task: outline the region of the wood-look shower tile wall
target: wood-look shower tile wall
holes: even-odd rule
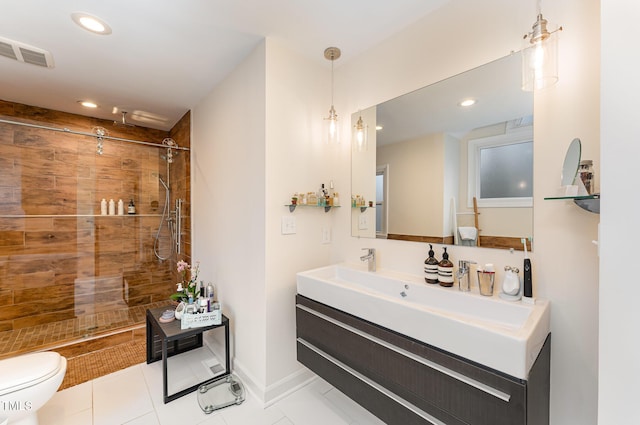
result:
[[[166,300],[176,287],[175,260],[160,262],[155,257],[153,247],[164,203],[164,191],[157,178],[166,170],[165,150],[149,146],[105,140],[102,155],[96,155],[96,138],[0,123],[0,332]],[[106,128],[111,136],[161,143],[171,132],[142,128],[115,128],[112,122],[8,102],[0,101],[0,118],[86,132],[98,125]],[[171,184],[174,198],[189,199],[189,154],[181,152],[172,165]],[[99,217],[101,198],[125,201],[125,216]],[[188,112],[173,132],[180,146],[189,146]],[[131,198],[135,201],[137,213],[134,217],[126,215],[126,206]],[[190,221],[183,220],[183,241],[190,241]],[[189,258],[190,246],[185,246],[183,258]],[[189,217],[185,207],[182,215]]]

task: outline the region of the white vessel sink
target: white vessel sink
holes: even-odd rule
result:
[[[549,301],[538,299],[535,305],[505,301],[496,296],[487,298],[476,293],[460,292],[457,287],[447,288],[425,283],[423,276],[419,276],[385,270],[368,272],[365,265],[344,263],[297,273],[297,293],[304,296],[410,337],[526,381],[529,372],[550,330],[550,308]]]

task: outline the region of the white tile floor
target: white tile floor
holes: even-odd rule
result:
[[[384,425],[379,420],[325,381],[318,379],[265,409],[248,393],[244,403],[219,410],[207,415],[201,411],[196,398],[196,393],[192,393],[166,404],[162,402],[162,382],[161,361],[148,365],[143,363],[59,392],[38,412],[40,425],[165,425],[185,424],[230,425]]]

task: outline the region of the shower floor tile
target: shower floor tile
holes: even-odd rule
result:
[[[0,332],[0,359],[14,356],[19,354],[56,348],[76,342],[84,341],[104,335],[112,334],[123,329],[129,329],[145,324],[146,309],[165,306],[169,304],[168,300],[154,303],[83,316],[70,319],[13,330]]]

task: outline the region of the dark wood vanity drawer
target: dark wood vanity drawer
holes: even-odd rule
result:
[[[301,296],[297,296],[297,335],[299,339],[372,380],[413,405],[447,424],[500,425],[529,424],[527,425],[548,424],[548,398],[546,410],[536,413],[527,412],[527,403],[532,396],[527,391],[527,382],[500,373],[425,344]],[[540,397],[539,404],[544,404],[544,391]]]
[[[297,345],[297,352],[298,360],[314,372],[330,383],[336,388],[368,410],[387,424],[410,425],[433,425],[438,423],[424,418],[402,405],[351,373],[346,373],[345,369],[321,354],[299,341]],[[457,422],[445,422],[451,425],[457,425],[462,424]]]

